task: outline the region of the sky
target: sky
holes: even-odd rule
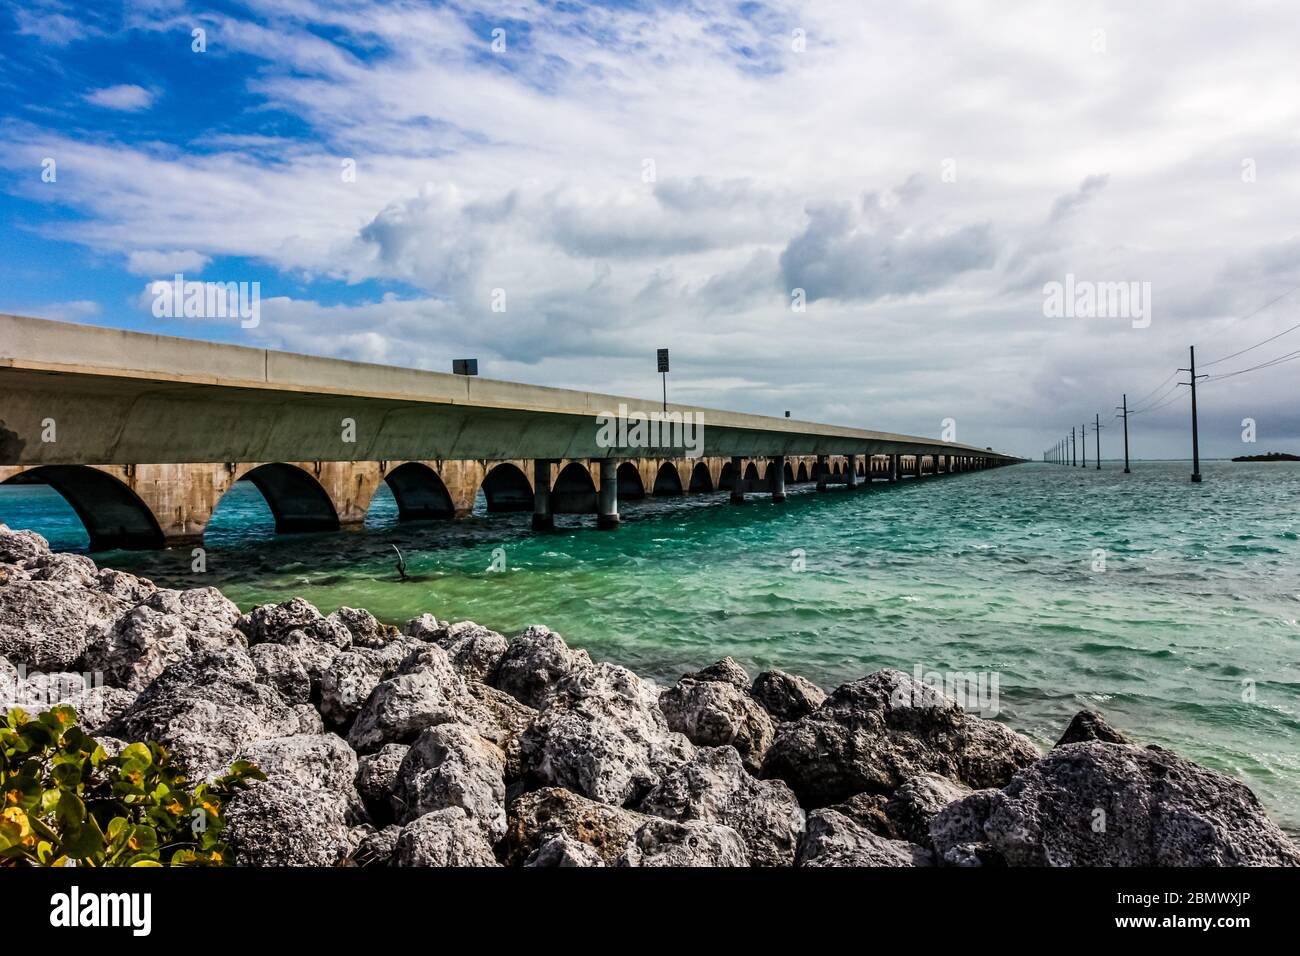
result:
[[[1299,349],[1300,277],[1300,79],[1296,9],[1290,2],[782,2],[372,2],[368,0],[251,0],[245,3],[23,1],[0,9],[0,311],[449,372],[452,358],[477,357],[482,376],[656,398],[655,349],[671,348],[670,400],[936,437],[951,418],[957,440],[1036,458],[1072,427],[1101,416],[1103,457],[1121,452],[1115,408],[1127,393],[1134,457],[1189,456],[1188,346],[1208,375],[1198,394],[1203,456],[1300,450],[1299,363],[1254,368]],[[190,281],[260,283],[260,320],[154,317],[152,283],[180,272]],[[1051,307],[1053,283],[1073,291],[1121,282],[1135,294],[1127,309]]]

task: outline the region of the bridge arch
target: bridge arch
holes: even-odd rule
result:
[[[787,460],[783,466],[785,480],[786,484],[793,484],[795,479],[794,471],[792,466]]]
[[[433,468],[421,462],[406,462],[384,474],[384,480],[390,489],[397,504],[399,521],[438,519],[454,517],[454,506],[449,492],[443,480]]]
[[[681,477],[676,466],[671,462],[665,462],[660,467],[655,478],[652,492],[654,496],[677,496],[683,493]],[[705,474],[707,477],[707,466],[705,466]],[[702,461],[697,467],[703,466]]]
[[[728,460],[723,464],[717,486],[717,490],[722,491],[729,491],[733,490],[737,482],[741,480],[739,469],[732,461]]]
[[[589,469],[580,462],[572,461],[559,472],[553,485],[550,497],[553,512],[561,514],[590,514],[595,512],[597,504],[596,488]]]
[[[48,465],[24,470],[3,483],[10,484],[47,484],[67,501],[81,521],[89,537],[89,550],[94,551],[113,549],[140,550],[158,548],[164,546],[164,536],[157,518],[140,497],[125,483],[113,476],[90,466],[78,465]]]
[[[756,462],[750,461],[747,465],[744,472],[744,479],[746,483],[752,482],[757,483],[759,480],[759,472]]]
[[[645,488],[637,466],[631,462],[623,462],[617,468],[617,491],[619,501],[637,500],[645,498]]]
[[[800,461],[795,481],[801,483],[809,481],[809,476],[807,464],[805,461]]]
[[[689,487],[691,494],[710,493],[714,490],[713,481],[707,463],[699,460],[692,469]]]
[[[262,495],[271,510],[277,533],[317,532],[338,530],[340,526],[338,514],[329,495],[316,477],[306,470],[296,465],[280,462],[273,462],[254,467],[237,480],[251,482]]]
[[[532,511],[534,503],[534,496],[532,486],[524,472],[514,464],[503,462],[493,467],[486,476],[481,487],[487,502],[487,510],[494,513]]]

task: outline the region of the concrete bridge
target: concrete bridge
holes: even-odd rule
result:
[[[264,494],[281,532],[330,530],[361,524],[381,481],[391,489],[402,520],[456,518],[470,514],[481,492],[489,512],[532,511],[535,529],[550,528],[555,514],[594,514],[601,528],[617,527],[620,501],[656,496],[726,492],[734,504],[761,493],[780,503],[788,485],[814,481],[819,490],[992,468],[1021,460],[989,449],[910,436],[680,405],[667,405],[667,419],[682,425],[644,442],[635,429],[602,427],[621,419],[626,426],[662,411],[657,402],[10,316],[0,314],[0,483],[46,483],[67,499],[88,529],[92,549],[157,547],[198,542],[221,496],[237,481],[250,481]]]

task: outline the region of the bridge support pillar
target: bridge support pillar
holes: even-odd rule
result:
[[[901,475],[901,456],[898,454],[889,454],[888,479],[889,483],[895,483],[899,482]]]
[[[603,530],[613,530],[619,526],[618,500],[617,461],[611,458],[600,459],[599,470],[600,483],[598,493],[597,528]]]
[[[745,480],[742,465],[743,459],[739,456],[732,456],[731,463],[734,475],[734,481],[730,493],[730,504],[743,504],[745,500]]]
[[[816,487],[817,492],[823,492],[827,490],[827,481],[829,469],[828,459],[828,455],[818,455],[816,459],[816,466],[818,473]]]
[[[785,482],[785,456],[776,456],[771,459],[770,466],[772,470],[771,498],[773,503],[780,503],[786,501]]]
[[[857,456],[852,454],[846,455],[846,484],[849,489],[855,489],[858,485],[856,469],[857,465]]]
[[[533,463],[534,507],[532,519],[532,527],[534,531],[545,531],[554,529],[554,521],[550,499],[551,461],[547,459],[536,459]]]

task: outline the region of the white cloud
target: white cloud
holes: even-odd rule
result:
[[[156,277],[169,277],[177,273],[186,273],[199,274],[210,261],[209,257],[193,250],[131,250],[127,257],[127,268],[132,274]]]
[[[131,112],[146,110],[152,105],[155,99],[155,93],[140,86],[131,84],[121,84],[89,91],[84,98],[92,104],[108,109]]]

